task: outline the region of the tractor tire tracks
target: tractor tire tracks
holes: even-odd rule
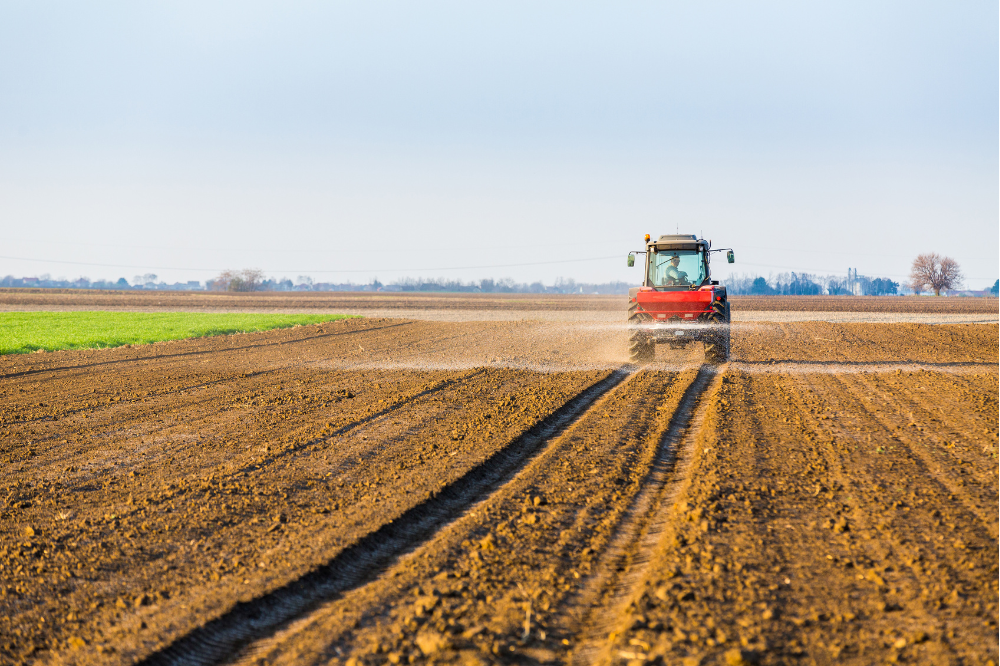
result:
[[[473,503],[509,478],[548,439],[557,434],[603,394],[629,375],[621,369],[584,391],[526,434],[498,451],[432,496],[413,507],[397,519],[364,536],[333,559],[310,573],[262,597],[238,605],[230,611],[188,634],[140,662],[148,665],[175,664],[214,664],[230,656],[247,641],[265,636],[315,605],[371,580],[402,555],[422,543]]]
[[[570,624],[565,629],[577,637],[578,645],[569,657],[572,664],[588,664],[607,661],[609,656],[603,653],[609,633],[616,625],[646,572],[650,557],[654,552],[671,517],[669,509],[682,494],[687,481],[694,446],[709,403],[705,398],[725,373],[725,366],[714,367],[706,365],[702,367],[685,392],[671,418],[668,429],[660,442],[656,459],[641,490],[635,498],[617,529],[616,536],[597,564],[596,572],[567,606],[576,608],[579,614],[569,614]]]

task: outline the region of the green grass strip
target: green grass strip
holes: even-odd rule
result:
[[[39,350],[52,351],[66,349],[105,348],[133,344],[146,344],[159,341],[267,330],[332,321],[346,318],[350,315],[322,314],[237,314],[215,313],[74,311],[70,312],[0,312],[0,354],[28,353]]]

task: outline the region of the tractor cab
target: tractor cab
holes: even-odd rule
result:
[[[634,266],[636,254],[645,254],[643,285],[629,290],[630,357],[635,361],[650,360],[654,357],[656,343],[666,343],[673,348],[682,347],[692,342],[700,341],[706,344],[706,357],[715,362],[729,360],[729,305],[725,287],[711,279],[710,263],[711,253],[724,250],[711,250],[711,240],[700,239],[693,235],[661,235],[655,241],[646,236],[646,251],[629,253],[628,266]],[[726,248],[729,264],[734,262],[733,250]]]
[[[658,241],[647,243],[646,262],[646,273],[644,285],[659,290],[672,290],[698,288],[709,279],[710,272],[708,254],[711,241],[680,242],[674,237],[661,237]],[[692,240],[695,236],[684,236],[683,240]],[[669,242],[659,242],[667,238]]]

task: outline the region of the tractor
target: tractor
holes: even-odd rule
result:
[[[725,363],[729,359],[730,339],[730,308],[726,288],[710,277],[710,257],[712,253],[726,251],[729,264],[735,261],[732,249],[711,250],[711,241],[698,238],[694,235],[662,235],[653,241],[647,233],[645,237],[645,251],[633,251],[628,254],[628,267],[634,266],[636,255],[645,254],[645,272],[642,286],[629,289],[628,315],[629,355],[631,362],[653,361],[656,344],[667,344],[674,350],[695,342],[704,343],[706,361],[715,364]]]

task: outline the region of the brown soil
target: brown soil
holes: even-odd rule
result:
[[[707,403],[708,419],[694,446],[687,488],[673,508],[669,527],[649,571],[607,647],[608,658],[660,658],[666,663],[813,663],[984,663],[997,659],[997,431],[996,374],[953,378],[925,372],[882,375],[753,375],[731,370]]]
[[[909,659],[937,664],[997,661],[997,327],[800,323],[734,329],[734,361],[716,371],[701,365],[700,348],[664,354],[646,368],[623,367],[624,349],[614,332],[525,322],[455,323],[356,319],[276,331],[117,349],[23,355],[0,359],[0,464],[7,471],[0,508],[0,661],[46,663],[162,663],[235,626],[243,633],[229,657],[252,663],[504,662],[825,663]],[[269,624],[250,621],[322,578],[328,586],[331,571],[345,578],[340,587]],[[393,538],[401,544],[398,554],[379,550]]]
[[[486,659],[552,661],[568,657],[573,631],[563,626],[565,612],[580,602],[581,584],[596,571],[599,557],[608,548],[633,499],[642,490],[673,413],[696,373],[692,370],[678,374],[645,370],[633,375],[548,446],[516,479],[473,509],[436,540],[399,564],[379,581],[316,611],[306,625],[248,651],[245,660],[251,663],[324,663],[347,652],[372,663],[426,653],[457,663]]]
[[[260,311],[279,310],[287,311],[394,310],[601,311],[625,311],[625,297],[620,295],[552,294],[520,294],[369,292],[264,292],[244,293],[210,292],[68,290],[54,289],[0,289],[0,310],[54,310],[71,309],[197,311],[238,310]],[[738,311],[823,311],[906,313],[997,313],[1000,309],[996,298],[866,297],[840,296],[732,296],[732,308]]]
[[[827,364],[848,365],[864,365],[876,363],[904,364],[908,362],[926,364],[944,369],[966,366],[996,366],[998,362],[998,327],[983,325],[865,324],[814,322],[779,323],[760,322],[751,324],[738,325],[733,337],[733,355],[735,361],[755,365],[788,362],[801,366],[814,365],[817,371]]]
[[[997,313],[1000,309],[997,298],[883,296],[733,296],[733,310],[774,311],[876,312],[933,313]]]

